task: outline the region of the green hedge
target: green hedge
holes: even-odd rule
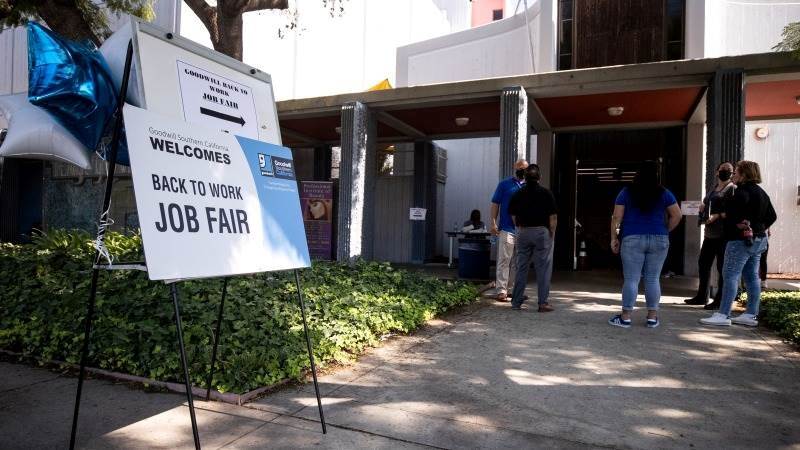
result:
[[[800,292],[794,291],[766,291],[762,293],[759,317],[762,323],[774,330],[782,337],[796,344],[800,345]]]
[[[441,312],[476,299],[476,288],[463,282],[445,282],[416,273],[396,269],[387,264],[360,262],[353,267],[320,261],[301,273],[317,364],[349,361],[366,347],[375,345],[388,332],[409,332]],[[89,264],[93,254],[90,235],[80,232],[55,231],[36,238],[32,245],[0,244],[0,348],[46,359],[78,363],[90,278]],[[213,382],[215,389],[240,393],[287,378],[299,379],[309,365],[292,272],[232,277],[228,289],[217,373]],[[164,283],[150,282],[144,272],[132,271],[101,272],[89,365],[165,381],[182,380],[169,289]],[[181,282],[180,287],[184,333],[193,384],[204,387],[210,361],[214,325],[222,284],[220,279]],[[141,238],[111,234],[106,239],[107,248],[121,261],[140,259]]]

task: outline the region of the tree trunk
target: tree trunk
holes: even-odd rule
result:
[[[37,7],[38,14],[43,19],[50,29],[62,36],[77,41],[89,40],[93,42],[98,46],[102,43],[101,39],[93,33],[89,23],[85,19],[78,8],[75,7],[74,1],[56,0],[46,0]]]
[[[243,56],[243,20],[241,11],[237,14],[228,16],[222,11],[218,11],[217,18],[217,22],[219,33],[219,39],[214,44],[214,48],[218,51],[238,60],[242,62]]]

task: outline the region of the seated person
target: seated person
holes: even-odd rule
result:
[[[480,211],[476,209],[472,211],[470,215],[470,219],[464,223],[461,232],[485,232],[485,226],[481,219],[480,215]]]

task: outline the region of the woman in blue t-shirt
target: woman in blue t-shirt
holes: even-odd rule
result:
[[[623,188],[616,199],[611,225],[611,248],[614,253],[621,253],[624,279],[622,294],[622,313],[614,316],[608,321],[610,325],[626,328],[631,326],[631,314],[636,302],[640,280],[644,275],[645,283],[645,295],[648,312],[646,324],[650,329],[659,326],[658,311],[661,293],[659,278],[669,247],[668,235],[681,221],[681,211],[673,194],[659,184],[656,163],[646,162],[636,176],[631,186]]]

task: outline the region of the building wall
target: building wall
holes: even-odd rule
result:
[[[331,17],[320,1],[293,1],[289,5],[298,12],[297,29],[288,32],[285,27],[291,21],[287,11],[263,11],[244,14],[244,62],[271,74],[277,100],[319,96],[362,91],[386,78],[395,86],[395,49],[399,46],[453,32],[456,27],[468,27],[468,9],[454,0],[412,0],[400,2],[389,0],[350,0],[343,3],[344,13],[340,16]],[[193,12],[183,3],[180,34],[210,48],[211,46],[207,31]],[[284,39],[278,36],[279,29],[286,33]]]
[[[771,230],[770,245],[768,256],[768,272],[773,273],[800,273],[800,233],[800,225],[800,171],[800,122],[771,122],[747,122],[745,134],[745,158],[759,163],[763,180],[761,187],[768,193],[777,212],[778,220]],[[763,140],[755,138],[755,130],[760,127],[766,127],[769,131],[769,136]]]
[[[504,10],[505,3],[504,0],[472,0],[471,22],[472,28],[490,23],[495,20],[493,17],[494,10],[499,10],[503,11],[503,18],[507,17]]]
[[[686,59],[769,52],[781,39],[781,34],[784,26],[791,22],[800,21],[800,2],[781,0],[686,0]]]

